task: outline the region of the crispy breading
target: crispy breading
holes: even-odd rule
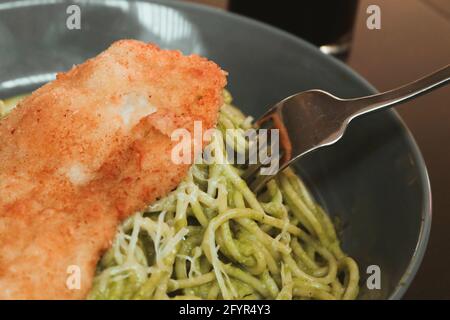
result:
[[[201,121],[204,130],[216,125],[226,74],[216,64],[196,55],[186,56],[177,51],[162,50],[153,45],[131,40],[123,40],[117,42],[98,56],[57,76],[56,80],[42,87],[21,102],[15,110],[0,122],[0,299],[78,299],[85,298],[91,286],[97,262],[101,255],[111,244],[118,224],[125,218],[175,188],[190,167],[186,164],[175,164],[171,159],[171,151],[176,142],[171,141],[170,135],[176,128],[184,128],[192,132],[194,121]],[[69,289],[66,284],[71,271],[70,266],[80,267],[81,289]]]

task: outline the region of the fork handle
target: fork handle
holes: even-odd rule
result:
[[[429,92],[437,88],[446,84],[450,81],[450,65],[447,66],[418,80],[415,81],[398,88],[386,92],[365,97],[345,100],[348,114],[353,118],[370,112],[379,110],[393,106],[397,104],[402,103],[412,98]]]

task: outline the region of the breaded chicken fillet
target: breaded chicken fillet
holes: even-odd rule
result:
[[[0,299],[84,299],[91,287],[96,265],[103,252],[110,246],[118,225],[122,220],[175,188],[187,172],[189,165],[173,163],[170,152],[176,143],[169,138],[175,129],[182,128],[193,131],[194,121],[201,121],[204,130],[215,126],[222,101],[222,90],[226,83],[225,74],[216,64],[196,55],[184,56],[179,52],[162,50],[153,45],[131,40],[123,40],[117,42],[98,56],[57,76],[56,80],[38,89],[0,122]],[[79,289],[68,287],[67,282],[74,267],[79,269],[81,284]]]

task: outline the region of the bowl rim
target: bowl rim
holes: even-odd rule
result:
[[[416,163],[421,185],[423,199],[420,230],[413,254],[399,282],[388,297],[389,300],[394,300],[401,299],[412,282],[422,262],[427,246],[431,229],[432,211],[432,198],[430,181],[425,162],[419,147],[410,130],[397,112],[391,109],[386,112],[396,124],[401,128],[403,136],[410,149]],[[184,10],[194,10],[226,19],[232,19],[241,24],[251,25],[289,41],[308,50],[316,53],[342,71],[363,85],[366,89],[374,94],[378,93],[378,90],[359,74],[347,65],[332,56],[326,55],[320,51],[317,47],[303,39],[281,29],[245,16],[230,12],[222,9],[196,3],[191,3],[172,0],[108,0],[108,2],[133,2],[154,3],[163,6],[177,8]],[[17,9],[21,7],[55,5],[67,3],[63,0],[44,0],[33,2],[26,0],[7,0],[1,4],[0,10]],[[76,2],[82,4],[87,2],[100,4],[107,2],[104,0],[80,0]]]

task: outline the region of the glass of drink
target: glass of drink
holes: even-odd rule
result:
[[[325,53],[334,55],[344,60],[347,56],[350,49],[353,28],[358,4],[358,0],[303,0],[299,1],[291,0],[265,1],[229,0],[229,10],[270,24],[285,30],[298,36],[316,45]]]

